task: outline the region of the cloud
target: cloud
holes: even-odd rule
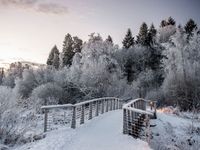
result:
[[[45,13],[49,13],[60,14],[63,13],[61,14],[68,13],[68,9],[64,6],[59,5],[55,3],[42,3],[44,4],[39,4],[37,8],[37,11],[44,12]]]
[[[30,9],[34,10],[38,12],[48,13],[57,14],[63,14],[68,13],[68,11],[67,7],[60,4],[49,2],[42,2],[38,0],[0,0],[0,6],[3,7],[13,7],[26,9]]]

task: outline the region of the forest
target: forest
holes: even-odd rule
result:
[[[161,21],[159,27],[156,29],[153,23],[148,26],[144,21],[140,27],[137,36],[133,36],[131,29],[127,29],[122,42],[122,47],[114,43],[110,35],[104,40],[99,33],[91,33],[87,42],[69,33],[68,32],[64,38],[62,50],[59,50],[56,45],[51,48],[46,64],[35,68],[28,66],[23,66],[20,62],[12,63],[7,71],[2,69],[0,73],[0,143],[13,145],[17,143],[26,143],[29,139],[25,136],[28,130],[36,128],[38,117],[43,113],[40,108],[44,105],[75,103],[95,98],[110,96],[117,97],[123,99],[132,99],[140,97],[152,100],[156,100],[158,107],[171,106],[178,108],[181,111],[200,112],[200,31],[195,21],[191,19],[183,25],[178,24],[172,17],[170,17]]]

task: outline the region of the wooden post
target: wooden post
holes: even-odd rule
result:
[[[110,110],[111,112],[112,110],[113,103],[111,98],[110,103],[111,103]]]
[[[116,109],[119,109],[119,99],[116,99]]]
[[[130,110],[127,110],[127,122],[128,126],[127,124],[128,134],[130,135],[132,131],[131,128],[132,128],[131,125],[131,121]]]
[[[91,120],[92,118],[92,107],[93,103],[91,101],[89,104],[89,118],[87,119]]]
[[[126,109],[123,109],[123,134],[127,134],[127,120]]]
[[[156,109],[157,105],[156,107],[156,102],[154,102],[154,119],[157,119],[157,114]]]
[[[76,107],[74,106],[72,106],[72,115],[71,128],[75,129],[76,127]]]
[[[108,112],[108,109],[109,105],[108,107],[109,104],[107,99],[106,101],[106,112]]]
[[[96,103],[96,112],[95,116],[98,116],[99,114],[99,104],[97,100]]]
[[[48,114],[48,110],[46,109],[44,109],[44,132],[47,132],[47,128]]]
[[[114,104],[113,108],[115,111],[116,107],[116,99],[114,99]]]
[[[145,117],[146,123],[146,140],[149,145],[150,142],[150,128],[149,117],[146,113]]]
[[[104,112],[104,98],[102,101],[101,114],[105,113]]]
[[[80,124],[84,124],[85,111],[85,106],[84,103],[81,107],[81,115]]]
[[[141,104],[142,100],[140,100],[139,103],[139,109],[142,109],[142,102]]]

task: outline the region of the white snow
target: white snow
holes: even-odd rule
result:
[[[151,128],[153,139],[151,139],[150,144],[151,145],[153,149],[165,149],[186,150],[199,150],[200,142],[200,136],[196,132],[192,134],[190,132],[191,130],[192,120],[187,118],[183,118],[176,115],[175,114],[167,113],[160,112],[158,111],[156,120],[151,120],[151,124],[157,125],[156,126]],[[200,122],[196,121],[194,121],[194,128],[200,127]],[[191,143],[192,145],[188,144]]]
[[[148,150],[150,149],[147,143],[138,139],[135,139],[130,136],[122,134],[122,110],[117,110],[115,111],[109,112],[99,116],[90,121],[87,122],[83,125],[75,129],[73,129],[65,128],[49,132],[45,138],[39,141],[31,143],[25,145],[20,147],[16,147],[15,150],[28,150],[26,149],[33,150],[123,150]]]

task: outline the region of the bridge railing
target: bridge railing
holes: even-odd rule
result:
[[[130,135],[136,138],[140,138],[145,137],[148,143],[149,140],[150,134],[150,127],[149,129],[150,124],[149,123],[150,117],[156,117],[156,102],[154,101],[149,101],[141,98],[137,98],[139,99],[132,100],[128,103],[123,106],[123,133],[126,134]],[[144,130],[144,132],[140,132],[143,130]],[[140,135],[143,134],[145,135]]]
[[[83,124],[84,124],[86,120],[90,120],[95,117],[99,116],[99,115],[112,110],[121,109],[123,101],[121,99],[113,97],[106,97],[102,98],[94,99],[78,103],[74,104],[57,105],[53,105],[43,106],[41,107],[44,112],[44,132],[51,129],[51,124],[55,124],[62,123],[62,125],[70,125],[71,128],[76,128],[78,125]],[[55,117],[56,113],[58,115]]]

